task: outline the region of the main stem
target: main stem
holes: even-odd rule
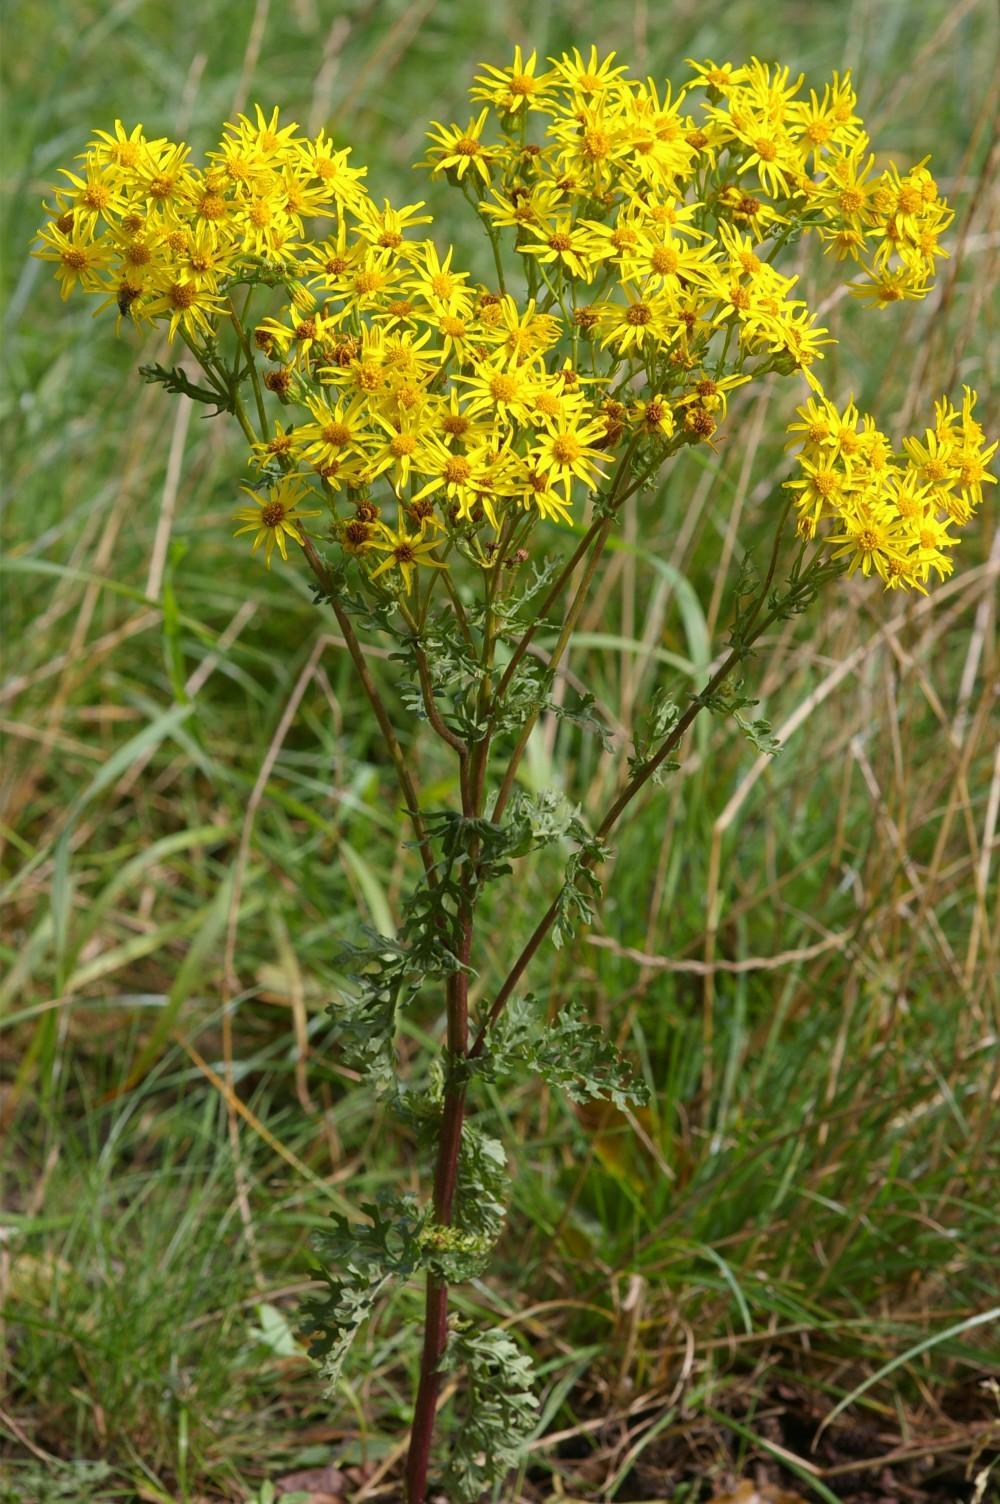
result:
[[[447,979],[448,1075],[434,1176],[433,1199],[435,1219],[440,1226],[451,1225],[457,1181],[466,1092],[453,1067],[468,1054],[468,965],[471,952],[472,926],[471,906],[465,905],[460,916],[459,970]],[[447,1342],[448,1287],[444,1279],[428,1270],[426,1285],[424,1337],[418,1387],[406,1468],[406,1504],[424,1504],[441,1378],[440,1365]]]
[[[464,1076],[456,1068],[469,1053],[468,990],[473,928],[473,899],[467,895],[462,901],[458,916],[457,968],[447,984],[447,1067],[446,1084],[433,1187],[434,1216],[439,1226],[449,1226],[453,1218],[466,1099]],[[406,1467],[406,1504],[424,1504],[441,1380],[441,1363],[447,1343],[448,1289],[446,1281],[429,1269],[426,1284],[424,1336],[419,1380]],[[420,646],[416,644],[417,661],[427,716],[442,741],[458,753],[463,810],[467,818],[482,814],[490,740],[488,733],[471,750],[443,724],[435,706],[433,687]],[[487,576],[481,665],[483,669],[477,708],[481,719],[489,706],[497,624],[495,606],[503,565],[514,531],[504,526],[492,569]],[[479,859],[478,841],[469,852],[472,863]]]

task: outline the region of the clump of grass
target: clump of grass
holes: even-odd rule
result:
[[[43,1187],[27,1188],[27,1210],[12,1223],[17,1246],[8,1294],[8,1316],[19,1332],[10,1378],[14,1397],[31,1395],[41,1421],[32,1434],[36,1445],[67,1461],[100,1455],[132,1460],[137,1475],[159,1478],[166,1466],[183,1490],[188,1478],[219,1466],[218,1434],[255,1396],[260,1349],[253,1336],[253,1308],[245,1303],[253,1279],[247,1243],[232,1194],[233,1178],[222,1103],[208,1094],[196,1113],[143,1092],[126,1108],[93,1109],[76,1132],[67,1123],[49,1160]]]

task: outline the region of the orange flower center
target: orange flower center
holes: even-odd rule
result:
[[[220,195],[210,193],[203,196],[198,206],[198,212],[201,218],[212,221],[222,218],[226,212],[226,202]]]
[[[650,259],[650,263],[654,272],[660,275],[671,275],[676,272],[680,262],[679,254],[673,248],[660,246],[655,249]]]
[[[490,381],[489,388],[492,397],[498,402],[509,402],[516,396],[518,389],[518,383],[513,377],[501,373],[493,376]]]
[[[468,461],[460,456],[452,456],[446,463],[442,473],[446,482],[450,484],[463,484],[468,480],[472,472],[472,468]]]
[[[552,454],[561,465],[571,465],[580,457],[581,447],[574,437],[570,435],[561,435],[555,439],[552,445]]]

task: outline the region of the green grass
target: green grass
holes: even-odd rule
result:
[[[349,1367],[351,1387],[334,1407],[282,1334],[308,1279],[307,1240],[329,1214],[420,1168],[339,1066],[325,1013],[339,941],[398,912],[407,866],[388,766],[349,669],[301,578],[264,574],[229,537],[242,449],[222,423],[191,418],[133,374],[159,347],[113,337],[24,254],[55,169],[116,114],[204,146],[236,102],[278,100],[310,127],[332,122],[393,201],[455,205],[413,170],[427,118],[458,119],[474,61],[501,58],[518,39],[544,52],[595,39],[653,75],[676,72],[684,56],[778,57],[816,77],[853,65],[866,121],[882,148],[934,166],[958,213],[940,301],[860,321],[839,304],[827,386],[871,404],[896,432],[940,391],[992,384],[989,86],[998,51],[995,13],[987,3],[640,6],[315,5],[90,5],[9,6],[5,127],[4,638],[2,829],[3,1282],[9,1371],[2,1416],[12,1499],[240,1498],[297,1465],[388,1458],[405,1420],[416,1353],[406,1330],[416,1291],[380,1311]],[[766,1453],[768,1409],[783,1385],[819,1416],[904,1354],[852,1407],[855,1423],[910,1442],[966,1431],[955,1466],[973,1453],[982,1424],[955,1418],[958,1388],[998,1360],[992,1328],[971,1323],[995,1302],[997,1167],[988,1114],[997,1071],[995,510],[988,506],[960,553],[959,575],[928,602],[905,607],[857,585],[784,633],[756,687],[775,726],[793,720],[783,756],[756,775],[749,745],[702,725],[676,775],[622,834],[601,923],[570,950],[541,956],[531,984],[549,1002],[581,997],[631,1051],[655,1090],[648,1115],[593,1119],[529,1087],[493,1105],[516,1171],[511,1226],[490,1279],[462,1299],[507,1316],[546,1371],[545,1429],[577,1436],[532,1450],[533,1498],[566,1472],[568,1494],[622,1500],[667,1494],[666,1452],[687,1435],[705,1473]],[[726,605],[719,563],[761,540],[791,390],[775,387],[751,450],[752,412],[738,405],[710,468],[687,461],[626,526],[569,667],[622,722],[649,687],[704,661]],[[597,745],[565,727],[536,734],[524,774],[600,808],[616,773]],[[550,865],[524,873],[516,911],[488,912],[477,992],[489,988],[551,894]],[[231,999],[233,1087],[249,1116],[227,1112],[223,997]],[[287,703],[308,669],[299,714],[276,746]],[[459,249],[486,276],[483,248],[463,229]],[[798,1482],[818,1499],[840,1484]],[[740,1429],[728,1453],[720,1413]],[[572,1473],[590,1444],[599,1460]]]

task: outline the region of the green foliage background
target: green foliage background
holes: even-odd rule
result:
[[[376,1110],[326,1048],[333,959],[361,918],[390,933],[406,859],[384,750],[301,570],[263,571],[229,535],[243,455],[237,435],[139,384],[134,367],[163,353],[70,301],[26,251],[55,171],[116,116],[208,148],[233,110],[257,99],[353,144],[375,195],[430,202],[462,256],[488,275],[477,228],[444,189],[412,171],[428,119],[464,119],[473,64],[504,61],[516,41],[545,53],[596,41],[642,72],[677,77],[686,56],[779,59],[820,86],[833,68],[854,67],[862,114],[879,152],[932,165],[958,212],[939,292],[928,303],[863,318],[841,301],[827,311],[842,342],[825,363],[826,389],[871,405],[889,432],[920,424],[934,396],[968,382],[989,396],[997,222],[990,93],[997,58],[997,14],[988,0],[543,5],[261,3],[14,3],[4,50],[4,555],[2,1003],[4,1234],[12,1498],[77,1486],[54,1459],[96,1459],[86,1497],[242,1497],[264,1477],[329,1456],[387,1456],[404,1416],[413,1361],[405,1296],[379,1314],[357,1353],[342,1408],[332,1415],[284,1325],[305,1285],[309,1233],[396,1181],[416,1185],[417,1153],[386,1139]],[[563,1431],[653,1393],[705,1425],[726,1396],[793,1378],[829,1402],[924,1339],[972,1320],[989,1306],[997,1181],[986,1114],[997,1065],[994,503],[959,552],[957,580],[925,606],[852,584],[780,640],[757,688],[786,752],[762,770],[745,742],[699,730],[678,773],[622,835],[608,902],[591,936],[543,958],[531,982],[548,1001],[581,999],[633,1055],[654,1094],[648,1111],[589,1118],[555,1093],[494,1102],[515,1171],[515,1209],[494,1277],[469,1299],[509,1318],[547,1374],[542,1428]],[[631,514],[569,670],[622,723],[653,687],[705,665],[740,553],[768,531],[763,502],[784,462],[779,438],[795,400],[787,384],[734,408],[717,458],[683,457],[656,500]],[[988,1326],[968,1327],[898,1367],[871,1392],[878,1404],[929,1405],[990,1357]],[[615,771],[593,743],[565,724],[536,732],[525,777],[598,805]],[[486,988],[551,894],[552,865],[529,868],[489,927],[479,986]],[[804,262],[805,296],[822,300],[824,267]],[[440,1026],[430,1005],[413,1038]]]

